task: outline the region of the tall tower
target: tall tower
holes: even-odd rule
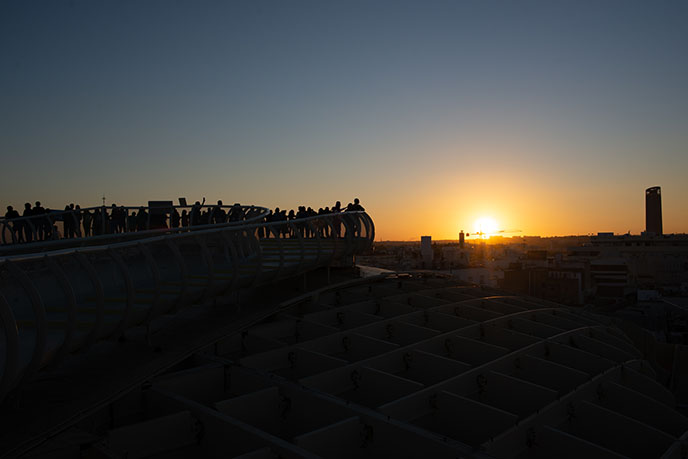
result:
[[[646,232],[661,235],[663,234],[662,223],[661,196],[661,186],[649,187],[645,192],[646,204]]]

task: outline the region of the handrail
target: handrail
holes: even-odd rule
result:
[[[76,212],[82,212],[100,210],[104,210],[121,209],[138,211],[142,207],[146,210],[152,209],[159,210],[182,209],[192,209],[196,205],[173,205],[166,206],[136,206],[114,205],[106,206],[102,205],[98,206],[85,207],[77,209],[64,210],[50,209],[44,213],[40,214],[10,218],[4,216],[0,216],[0,223],[7,221],[34,220],[47,216],[62,216],[72,214]],[[199,206],[199,210],[210,210],[218,207],[217,204],[203,204]],[[222,209],[232,209],[235,205],[224,204],[219,206]],[[259,207],[264,210],[266,208],[253,205],[241,205],[242,208],[254,208]]]
[[[159,207],[155,206],[99,206],[58,211],[54,210],[40,214],[10,218],[0,216],[0,241],[4,245],[48,243],[53,241],[78,240],[88,237],[90,239],[98,237],[105,238],[127,237],[132,234],[141,235],[179,231],[219,225],[226,225],[230,226],[260,220],[269,214],[268,208],[252,205],[209,205],[205,204],[200,206],[190,205],[183,206],[175,205]],[[216,208],[225,210],[225,221],[219,223],[193,224],[192,210],[197,209],[200,215],[204,210],[208,212],[208,218],[212,218]],[[65,232],[64,223],[68,221],[71,217],[70,233],[73,231],[75,238],[65,234],[59,239],[54,227],[57,222],[62,222]],[[137,226],[131,228],[132,218],[131,212],[140,212],[142,208],[145,213],[145,229],[139,229],[139,221],[132,222]],[[187,215],[188,225],[182,225],[181,216],[178,211],[174,218],[178,224],[173,225],[173,210],[190,210]],[[118,216],[117,222],[113,223],[112,209],[124,213]],[[231,211],[241,214],[239,220],[230,220]],[[85,215],[89,217],[88,230],[83,224]],[[31,241],[22,241],[29,238],[26,233],[28,227]],[[7,240],[7,232],[12,240]],[[165,227],[150,227],[160,225]]]
[[[371,227],[372,221],[365,211],[347,211],[336,214],[324,214],[292,220],[252,223],[241,225],[233,225],[213,224],[194,227],[188,227],[183,230],[175,228],[177,234],[165,232],[164,234],[150,237],[143,240],[145,242],[155,242],[162,241],[168,238],[196,236],[195,235],[212,233],[226,229],[234,229],[239,230],[256,229],[260,227],[280,227],[292,222],[307,222],[313,220],[324,218],[330,218],[347,214],[359,214],[363,218],[368,220]],[[132,247],[143,241],[140,239],[130,241],[120,242],[99,245],[95,245],[72,247],[52,251],[14,255],[0,256],[0,263],[4,260],[26,260],[55,255],[62,255],[74,253],[88,253],[113,248]],[[341,223],[347,230],[343,238],[348,240],[352,232],[342,219]],[[374,229],[370,233],[374,234]]]

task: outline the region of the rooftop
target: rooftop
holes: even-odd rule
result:
[[[32,450],[32,454],[78,451],[133,457],[181,457],[207,455],[254,457],[372,457],[389,456],[412,457],[674,457],[685,444],[688,419],[675,410],[673,395],[655,380],[654,372],[631,342],[610,319],[537,299],[504,295],[499,292],[426,276],[383,274],[362,280],[358,279],[315,290],[282,303],[277,311],[250,325],[243,326],[191,354],[180,363],[88,413]]]

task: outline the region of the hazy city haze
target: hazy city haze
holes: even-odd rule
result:
[[[687,232],[688,168],[688,5],[684,2],[400,2],[159,2],[15,2],[0,4],[0,158],[3,168],[0,205],[21,208],[24,202],[41,200],[44,206],[60,210],[68,202],[97,206],[104,192],[109,203],[136,205],[143,199],[221,199],[289,208],[312,198],[315,206],[357,196],[375,219],[378,239],[457,238],[459,228],[471,232],[478,218],[492,217],[501,229],[518,228],[525,234],[558,235],[607,231],[640,233],[644,228],[644,189],[661,185],[664,233]]]

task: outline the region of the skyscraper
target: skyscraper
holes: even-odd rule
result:
[[[663,234],[662,223],[661,196],[661,186],[647,188],[645,193],[646,201],[646,233],[653,233],[659,235]]]

